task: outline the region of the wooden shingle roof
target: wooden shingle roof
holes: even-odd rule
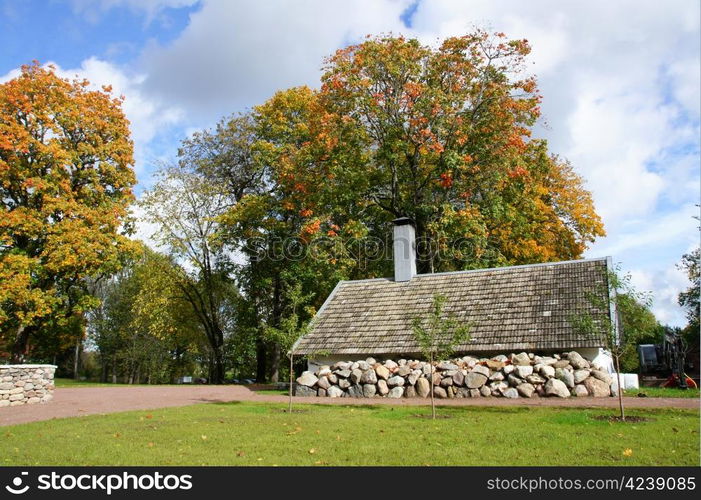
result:
[[[603,346],[603,329],[599,336],[581,334],[573,324],[573,319],[589,316],[602,326],[611,315],[608,305],[608,260],[602,258],[563,262],[447,273],[419,275],[406,282],[396,282],[391,279],[377,279],[340,282],[315,317],[311,330],[294,347],[294,354],[342,354],[353,355],[418,354],[419,350],[414,338],[411,325],[413,318],[424,316],[430,311],[435,293],[446,297],[444,311],[471,325],[469,342],[458,347],[457,352],[503,352],[520,350],[543,351]],[[592,295],[601,299],[592,301]]]

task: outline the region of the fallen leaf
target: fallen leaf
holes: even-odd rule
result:
[[[310,454],[314,454],[316,450],[313,448],[309,450],[308,453]]]
[[[117,438],[118,438],[122,435],[118,432],[116,433],[114,433],[114,437]]]
[[[201,435],[201,439],[203,440],[207,440],[208,439],[206,435]]]
[[[148,445],[148,447],[153,447],[154,445],[154,443],[153,442],[149,442]]]
[[[633,450],[629,448],[628,448],[624,450],[623,453],[624,456],[629,457],[633,455]]]
[[[148,414],[144,417],[147,419],[152,419],[153,417],[153,415],[152,414]]]
[[[236,455],[236,456],[240,457],[244,457],[245,455],[244,451],[238,451]]]

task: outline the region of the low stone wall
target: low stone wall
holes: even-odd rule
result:
[[[546,397],[607,397],[611,395],[612,378],[602,367],[592,364],[574,351],[569,353],[541,356],[526,352],[508,355],[499,355],[489,359],[466,356],[461,358],[435,363],[433,371],[434,396],[438,398],[493,397],[519,398]],[[431,367],[428,362],[402,359],[378,362],[371,357],[363,361],[337,362],[330,366],[321,366],[315,372],[305,371],[297,380],[294,393],[298,396],[347,397],[384,397],[393,398],[430,396]]]
[[[27,365],[0,365],[0,407],[15,406],[48,402],[53,398],[54,384],[54,373],[57,366],[51,365]]]

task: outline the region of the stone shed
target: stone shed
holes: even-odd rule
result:
[[[339,282],[315,317],[310,331],[296,343],[293,349],[294,355],[307,355],[311,370],[340,361],[358,361],[370,357],[378,359],[409,359],[421,356],[411,328],[413,318],[429,314],[435,293],[446,297],[444,310],[470,326],[470,340],[457,348],[456,355],[471,355],[480,358],[516,353],[524,351],[541,355],[574,351],[612,372],[610,359],[604,351],[606,326],[617,316],[610,305],[608,280],[611,258],[600,258],[432,274],[416,274],[414,230],[409,219],[397,219],[394,231],[394,278],[387,278]],[[584,334],[575,327],[576,318],[591,317],[599,328],[597,332]]]

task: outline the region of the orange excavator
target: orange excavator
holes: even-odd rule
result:
[[[697,388],[696,382],[690,377],[686,375],[685,370],[687,346],[680,334],[673,332],[667,332],[664,336],[662,344],[642,344],[638,346],[638,353],[640,364],[641,373],[648,375],[661,375],[670,374],[661,387],[677,387],[682,389],[686,389],[690,387]]]

